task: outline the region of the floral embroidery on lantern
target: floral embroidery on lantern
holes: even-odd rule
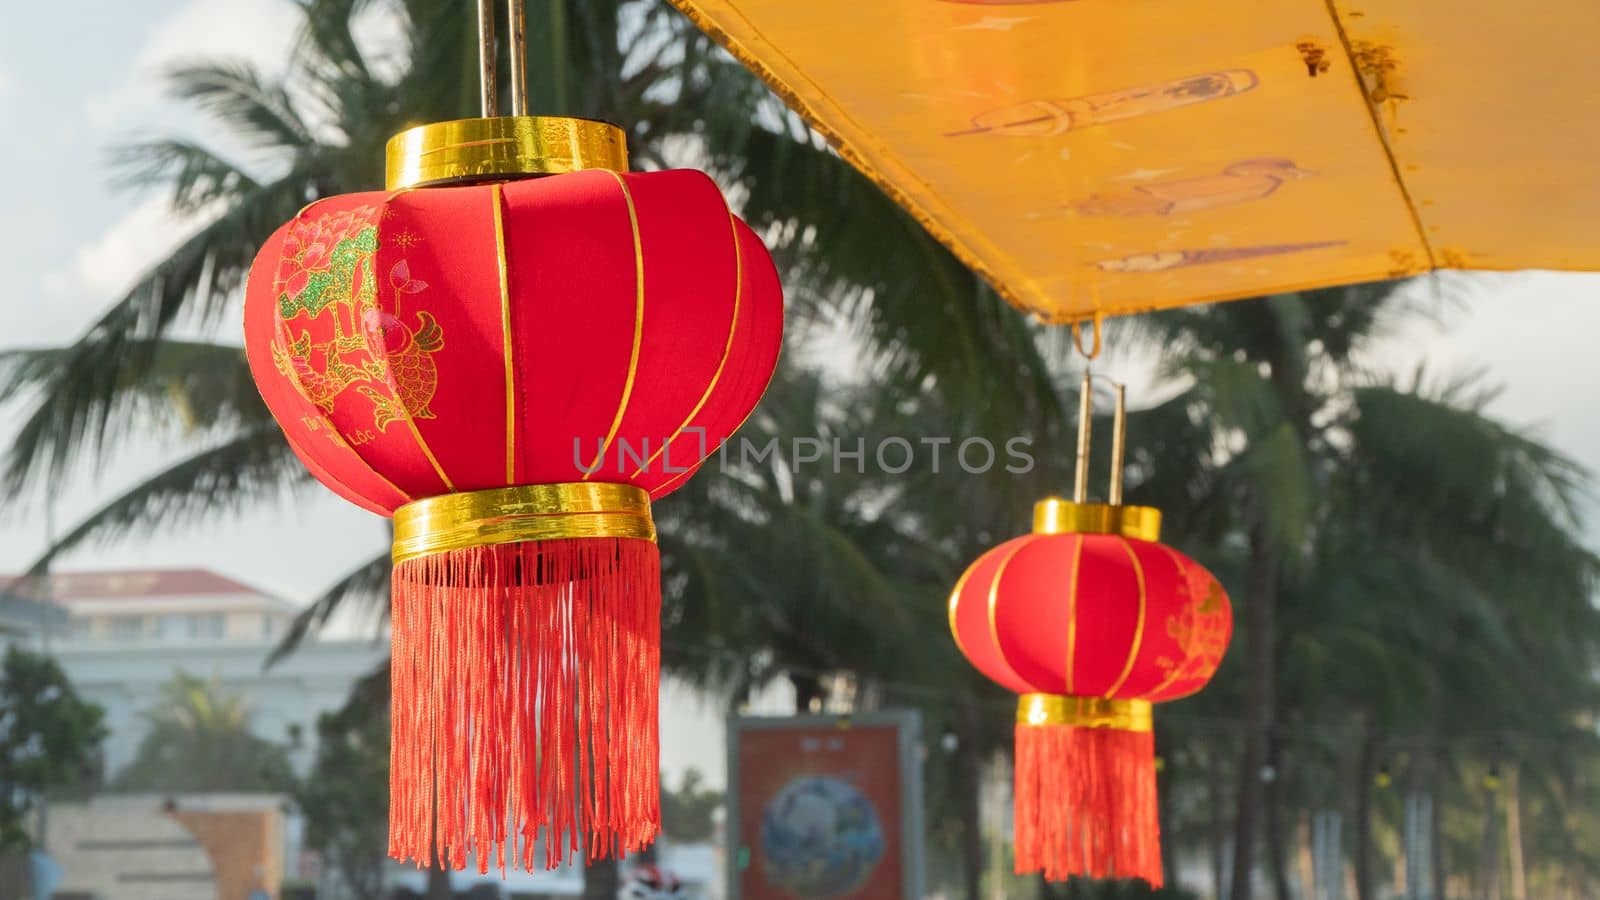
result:
[[[384,432],[392,422],[435,418],[430,406],[439,382],[433,355],[444,347],[443,330],[430,312],[419,310],[408,320],[402,300],[426,292],[429,283],[412,277],[408,261],[397,261],[388,274],[393,301],[380,305],[374,267],[379,245],[376,207],[365,206],[314,217],[301,217],[289,227],[274,279],[279,317],[277,340],[270,347],[275,366],[307,400],[331,415],[338,398],[352,388],[373,405],[373,426]]]
[[[279,314],[287,320],[304,311],[315,319],[329,304],[351,305],[362,286],[355,281],[371,269],[371,261],[377,249],[377,209],[364,206],[314,218],[299,218],[291,226],[285,238],[274,281],[279,297]]]
[[[1164,692],[1169,686],[1188,693],[1204,684],[1219,665],[1226,651],[1231,631],[1231,615],[1223,588],[1209,573],[1195,568],[1190,569],[1184,574],[1190,599],[1177,614],[1166,619],[1166,632],[1183,649],[1184,657],[1181,666],[1165,656],[1156,663],[1169,674],[1158,690]]]
[[[388,397],[365,385],[357,389],[375,404],[375,426],[384,431],[391,422],[418,418],[429,419],[436,417],[429,407],[437,387],[439,373],[431,355],[444,347],[443,330],[427,311],[417,312],[418,327],[414,330],[397,316],[377,309],[367,309],[362,316],[375,359],[369,365],[369,371],[391,390]],[[402,259],[390,270],[390,282],[395,292],[395,310],[399,312],[401,296],[408,294],[419,294],[428,287],[426,282],[410,278],[409,264]]]

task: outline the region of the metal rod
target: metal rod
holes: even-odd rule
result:
[[[1081,387],[1074,492],[1074,503],[1086,503],[1088,480],[1090,441],[1091,434],[1093,378],[1089,370],[1085,370]]]
[[[1108,503],[1112,505],[1121,505],[1122,501],[1126,427],[1125,386],[1119,383],[1115,385],[1110,484],[1108,490]]]
[[[512,116],[524,116],[528,114],[528,102],[526,68],[526,24],[524,0],[509,0],[510,64],[511,112]]]
[[[497,63],[495,43],[495,19],[494,0],[478,0],[480,80],[482,115],[487,118],[496,116],[498,111],[497,90]]]

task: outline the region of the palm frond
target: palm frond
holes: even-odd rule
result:
[[[1319,488],[1309,453],[1289,423],[1284,422],[1251,444],[1248,449],[1225,467],[1235,482],[1248,486],[1248,496],[1261,518],[1281,560],[1292,570],[1304,556],[1308,536],[1314,524],[1319,506]]]
[[[148,373],[161,361],[164,336],[185,313],[203,323],[214,321],[228,304],[234,301],[258,246],[282,222],[291,217],[305,201],[305,173],[295,171],[249,195],[198,230],[149,271],[56,360],[60,368],[56,391],[45,385],[46,397],[57,406],[40,410],[36,429],[27,435],[27,446],[15,447],[4,490],[14,495],[28,481],[50,481],[77,459],[98,457],[114,426],[130,427],[133,420],[113,420],[117,411],[127,409],[118,396],[130,385],[149,385]],[[213,373],[196,369],[195,378],[212,377]],[[25,373],[39,374],[38,367],[24,367]],[[15,394],[0,391],[0,399],[11,399]]]
[[[1591,475],[1581,464],[1537,440],[1487,416],[1478,406],[1458,404],[1461,384],[1436,394],[1379,384],[1356,389],[1349,423],[1353,472],[1361,477],[1353,486],[1374,510],[1394,515],[1386,521],[1453,535],[1457,540],[1491,543],[1526,554],[1525,563],[1577,551],[1582,505],[1588,495]]]
[[[263,667],[270,668],[289,656],[309,637],[325,626],[335,612],[354,603],[382,614],[388,597],[393,561],[390,553],[386,551],[356,567],[328,588],[309,605],[296,615],[285,634],[266,659]]]
[[[239,61],[179,64],[167,71],[168,91],[175,99],[190,102],[210,115],[231,134],[263,149],[278,150],[295,150],[316,144],[315,135],[296,109],[293,101],[283,85],[269,82],[253,64]]]
[[[0,492],[15,498],[31,484],[58,482],[80,459],[99,465],[131,435],[160,438],[174,433],[188,437],[226,426],[257,426],[270,419],[251,379],[242,348],[227,344],[150,338],[119,341],[123,354],[142,363],[137,366],[112,366],[92,345],[0,351],[0,397],[30,397],[33,403],[7,451]]]
[[[165,186],[169,192],[169,206],[182,215],[198,214],[218,203],[227,203],[261,188],[255,177],[233,161],[226,159],[211,149],[190,140],[179,138],[165,138],[127,144],[113,150],[112,165],[119,170],[126,183],[134,187]]]
[[[42,571],[56,556],[91,541],[108,541],[159,525],[165,529],[178,529],[240,512],[264,500],[275,499],[313,481],[294,456],[275,424],[267,423],[243,431],[231,439],[201,451],[165,469],[110,500],[78,522],[30,567],[30,572]]]
[[[1169,377],[1184,377],[1193,380],[1198,399],[1205,404],[1207,417],[1225,445],[1241,440],[1247,442],[1262,439],[1270,435],[1287,420],[1284,398],[1262,370],[1263,363],[1227,357],[1201,357],[1168,364],[1166,372]]]

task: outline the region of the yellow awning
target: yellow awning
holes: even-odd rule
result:
[[[1415,274],[1433,269],[1600,269],[1600,26],[1597,0],[1371,0],[1170,0],[674,0],[675,4],[749,67],[1016,306],[1055,321]]]

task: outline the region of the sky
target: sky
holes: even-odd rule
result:
[[[281,66],[296,20],[289,0],[81,0],[68,4],[7,3],[6,27],[0,30],[0,120],[12,131],[0,141],[0,270],[12,273],[0,298],[0,348],[56,343],[74,338],[146,265],[180,240],[187,226],[167,213],[158,196],[115,189],[107,155],[119,143],[172,132],[205,137],[203,122],[163,96],[160,75],[165,66],[195,57],[242,56],[270,70]],[[1527,427],[1588,467],[1600,472],[1600,418],[1591,412],[1600,377],[1600,275],[1524,273],[1447,277],[1428,287],[1458,301],[1447,330],[1419,323],[1383,346],[1374,362],[1398,372],[1424,364],[1436,377],[1470,370],[1505,388],[1491,409],[1508,421]],[[201,566],[212,568],[297,602],[304,602],[354,565],[386,549],[384,522],[323,492],[308,492],[289,505],[77,552],[63,561],[62,568]],[[174,457],[175,447],[135,446],[119,451],[94,478],[57,498],[58,529]],[[19,569],[35,558],[46,542],[46,518],[38,505],[0,510],[0,572]],[[687,692],[676,691],[668,697],[685,715],[667,730],[668,753],[691,758],[705,748],[674,744],[672,732],[695,730],[714,718],[714,710],[693,711]],[[19,418],[15,407],[0,409],[0,444],[8,443]],[[1600,544],[1600,528],[1590,523],[1590,544]]]
[[[160,196],[116,189],[109,154],[116,145],[169,131],[199,135],[203,124],[164,97],[160,75],[165,66],[201,56],[243,56],[269,68],[280,66],[297,20],[292,5],[281,0],[141,0],[137,3],[95,0],[74,5],[26,4],[8,13],[9,26],[0,30],[0,120],[26,124],[22,139],[0,141],[0,165],[13,174],[0,189],[0,268],[13,274],[9,290],[0,293],[0,347],[57,343],[76,337],[143,269],[182,238],[185,225],[166,212]],[[294,506],[235,521],[209,522],[160,539],[97,547],[63,562],[64,567],[208,565],[290,599],[304,600],[358,562],[380,553],[386,541],[382,522],[331,497],[308,492]],[[56,518],[63,528],[94,504],[174,458],[175,448],[141,446],[118,453],[87,487],[70,491],[57,502]],[[38,504],[0,517],[0,570],[24,567],[45,543],[45,518]],[[16,409],[0,412],[0,430],[14,431],[18,417]],[[61,53],[62,43],[39,36],[71,34],[71,53]]]

